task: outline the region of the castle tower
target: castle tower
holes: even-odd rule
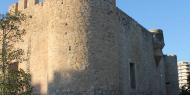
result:
[[[32,77],[32,82],[34,86],[34,94],[39,95],[79,95],[77,94],[86,95],[119,95],[119,71],[118,46],[118,32],[120,31],[117,25],[119,24],[118,19],[116,15],[116,0],[45,0],[42,5],[39,0],[19,0],[17,7],[12,6],[11,10],[17,9],[25,13],[30,16],[29,23],[21,25],[26,29],[27,33],[28,32],[25,40],[26,44],[23,44],[23,48],[29,53],[28,57],[30,57],[28,62],[30,66],[24,65],[20,65],[19,67],[27,69],[29,66]]]
[[[118,58],[118,54],[117,32],[119,31],[116,27],[118,23],[116,16],[116,5],[115,0],[48,0],[45,2],[48,6],[49,21],[48,38],[48,92],[49,95],[67,95],[79,95],[77,94],[86,95],[119,95],[119,77],[118,71],[119,67]]]
[[[116,0],[19,0],[18,3],[11,6],[10,10],[16,11],[20,11],[26,14],[30,18],[25,20],[21,25],[27,32],[24,38],[24,43],[18,43],[18,46],[24,49],[26,53],[27,62],[26,63],[19,64],[19,68],[26,70],[31,73],[32,78],[33,92],[34,95],[165,95],[165,92],[174,95],[170,91],[176,90],[176,84],[173,82],[176,82],[175,72],[170,72],[170,69],[174,70],[176,60],[176,56],[163,56],[164,39],[162,30],[158,29],[148,31],[133,19],[122,11],[116,8]]]

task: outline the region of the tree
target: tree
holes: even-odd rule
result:
[[[180,91],[180,95],[190,95],[190,75],[188,75],[188,81],[187,79],[188,83],[188,84],[181,87]]]
[[[13,13],[10,12],[5,15],[1,15],[0,18],[0,40],[1,44],[0,63],[0,94],[3,95],[31,95],[32,90],[30,82],[30,78],[31,78],[30,74],[25,72],[21,69],[18,70],[18,64],[24,62],[22,61],[26,61],[24,57],[24,50],[17,47],[16,46],[17,43],[23,41],[23,37],[26,33],[24,29],[21,27],[20,26],[26,19],[27,17],[23,14],[19,12]]]

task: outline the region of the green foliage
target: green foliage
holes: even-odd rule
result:
[[[190,91],[189,87],[185,86],[183,86],[180,90],[180,94],[178,95],[190,95]]]
[[[9,74],[6,74],[5,79],[5,80],[3,83],[1,80],[0,87],[0,94],[3,95],[31,95],[32,91],[32,88],[30,82],[31,78],[30,80],[31,77],[30,74],[26,73],[21,69],[19,70],[9,70]],[[2,77],[1,78],[2,80]]]
[[[190,95],[190,74],[188,77],[188,84],[183,86],[182,87],[180,90],[180,94],[178,95]]]
[[[19,12],[15,13],[9,13],[5,15],[0,15],[0,48],[1,52],[0,53],[0,95],[31,95],[32,91],[31,82],[30,84],[31,78],[30,74],[25,72],[21,69],[18,70],[18,64],[24,61],[25,61],[24,54],[24,50],[15,47],[16,44],[23,41],[23,37],[26,33],[24,29],[21,27],[19,26],[26,20],[26,16],[24,15]]]

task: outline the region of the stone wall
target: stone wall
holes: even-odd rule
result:
[[[103,95],[118,95],[119,91],[118,86],[119,79],[118,74],[118,64],[117,48],[117,25],[116,21],[117,21],[115,14],[116,10],[115,5],[115,1],[101,0],[97,1],[91,0],[66,0],[62,1],[58,0],[49,2],[49,9],[52,13],[51,24],[51,31],[49,32],[48,45],[48,83],[49,81],[48,89],[48,93],[52,95],[62,95],[62,93],[69,93],[68,95],[73,94],[71,93],[86,95],[92,94]]]
[[[20,64],[18,66],[26,71],[31,73],[32,77],[32,83],[34,86],[34,94],[37,95],[42,95],[42,93],[45,95],[47,94],[47,75],[48,57],[48,29],[49,24],[48,17],[50,14],[47,14],[47,10],[44,10],[48,7],[46,6],[42,6],[42,4],[41,3],[37,3],[35,4],[31,2],[34,0],[30,0],[30,2],[25,3],[23,3],[27,1],[21,0],[15,5],[17,6],[13,5],[12,8],[14,7],[17,9],[14,11],[20,11],[26,14],[27,18],[27,19],[21,26],[25,28],[27,33],[24,39],[24,42],[19,44],[19,46],[23,48],[25,50],[26,56],[26,57],[30,60],[24,63]],[[27,5],[27,6],[25,5],[26,3]]]
[[[163,63],[161,62],[157,65],[154,58],[153,39],[152,34],[147,30],[140,25],[134,20],[118,9],[118,13],[117,13],[119,18],[120,24],[122,27],[122,31],[118,33],[120,34],[119,41],[120,53],[119,51],[120,57],[120,68],[121,66],[120,73],[120,87],[122,94],[120,95],[165,95],[165,85],[161,83],[165,83],[165,81],[164,77],[160,76],[165,74],[164,73],[163,68]],[[136,69],[136,88],[134,89],[130,87],[130,71],[129,63],[135,63]]]
[[[30,18],[21,26],[26,29],[27,33],[25,38],[25,42],[19,45],[24,48],[29,61],[20,65],[20,67],[31,73],[32,77],[32,83],[34,86],[34,94],[37,95],[166,95],[165,76],[165,62],[162,57],[158,65],[155,59],[155,54],[153,36],[149,31],[144,28],[133,19],[116,7],[116,0],[46,0],[40,3],[38,0],[21,0],[9,9],[15,10],[19,10],[27,14]],[[136,87],[134,88],[131,87],[130,79],[130,63],[134,63],[135,68],[135,80],[134,80]]]
[[[179,94],[179,90],[178,75],[177,63],[177,59],[176,55],[165,55],[164,57],[165,65],[166,70],[165,68],[166,74],[166,85],[167,95],[177,95]]]
[[[50,0],[46,0],[43,4],[39,3],[36,4],[32,1],[20,0],[17,7],[19,11],[26,13],[31,18],[26,22],[30,22],[22,25],[26,30],[28,32],[25,38],[25,43],[19,46],[23,47],[28,54],[30,61],[19,65],[20,67],[30,71],[32,75],[32,82],[34,86],[34,93],[36,94],[62,95],[63,93],[67,93],[66,95],[83,93],[83,95],[95,94],[104,95],[118,95],[119,91],[118,87],[119,85],[119,81],[118,72],[119,68],[118,63],[117,30],[117,24],[115,0],[109,1],[105,0],[100,1],[86,0],[58,0],[54,1]]]

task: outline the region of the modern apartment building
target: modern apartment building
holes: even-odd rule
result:
[[[179,61],[178,64],[178,70],[179,84],[180,89],[182,86],[189,84],[188,83],[188,77],[190,74],[190,62],[183,61]]]

